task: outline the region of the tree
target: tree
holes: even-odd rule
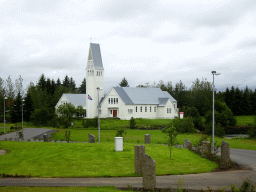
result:
[[[21,122],[22,120],[22,104],[20,92],[18,92],[18,94],[15,100],[11,109],[11,119],[12,123]]]
[[[38,84],[37,84],[40,89],[41,90],[45,90],[46,86],[46,79],[44,75],[45,74],[42,74],[39,79],[39,80]]]
[[[119,86],[124,87],[129,87],[128,82],[125,78],[125,76],[119,84]]]
[[[32,98],[30,93],[28,91],[27,95],[24,100],[25,100],[24,103],[23,111],[24,115],[24,121],[28,121],[26,122],[30,121],[30,117],[31,115],[34,111],[33,103]]]
[[[69,89],[72,91],[70,92],[74,92],[76,88],[76,86],[75,82],[71,76],[70,81]]]
[[[70,80],[68,76],[66,75],[63,81],[62,85],[67,88],[69,88],[70,82]]]
[[[68,103],[64,105],[59,105],[56,110],[57,114],[59,114],[59,115],[64,117],[69,120],[71,120],[73,115],[76,113],[76,109],[74,105],[70,103]]]
[[[81,94],[86,94],[86,79],[84,78],[82,82],[82,83],[78,89],[78,93]]]
[[[32,112],[30,119],[31,117],[31,121],[35,122],[34,123],[43,125],[47,125],[48,121],[50,121],[52,119],[53,115],[54,114],[52,109],[48,108],[45,108],[43,107],[39,109],[35,109],[33,113]]]
[[[177,140],[176,138],[178,134],[178,132],[177,132],[175,127],[174,126],[169,124],[170,125],[168,125],[163,129],[162,130],[163,133],[167,133],[168,139],[168,146],[170,150],[170,160],[171,158],[171,147],[176,144],[177,144]]]
[[[84,117],[86,112],[86,110],[85,108],[84,110],[82,105],[80,105],[76,107],[77,114],[78,118],[80,116]]]
[[[12,101],[15,97],[14,87],[11,79],[10,76],[9,76],[6,81],[6,89],[5,89],[6,91],[6,95],[8,98],[9,99]]]
[[[19,92],[21,95],[22,98],[24,94],[23,88],[23,83],[22,85],[23,81],[23,80],[21,76],[21,74],[18,79],[15,80],[16,91],[17,95]]]
[[[58,77],[56,84],[57,87],[61,86],[61,82],[59,78]]]

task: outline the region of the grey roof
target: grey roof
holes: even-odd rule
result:
[[[159,88],[143,88],[135,87],[137,88],[123,87],[115,87],[114,89],[125,103],[126,104],[156,104],[160,106],[164,106],[168,100],[169,99],[173,102],[177,102],[168,92],[164,91],[163,91]]]
[[[94,68],[97,69],[103,69],[103,67],[101,53],[99,44],[90,43],[90,47],[92,55],[93,62],[94,64]]]
[[[83,105],[81,106],[86,107],[86,94],[72,94],[64,93],[63,95],[67,98],[68,102],[69,102],[75,106],[76,107],[80,105]]]

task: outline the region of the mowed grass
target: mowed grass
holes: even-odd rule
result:
[[[139,176],[134,173],[134,144],[124,143],[124,152],[116,152],[115,150],[114,143],[95,143],[91,144],[87,143],[54,143],[32,142],[23,142],[1,141],[0,144],[0,148],[8,150],[8,154],[0,156],[0,174],[16,175],[29,175],[37,177],[98,177],[121,176]],[[152,157],[156,162],[156,175],[174,174],[172,175],[195,173],[209,172],[217,168],[219,166],[213,162],[203,158],[196,154],[188,150],[184,149],[173,148],[171,160],[169,154],[170,156],[169,148],[165,145],[157,145],[150,144],[145,145],[146,153]]]
[[[168,139],[166,135],[167,134],[162,133],[161,130],[134,130],[126,129],[124,130],[128,133],[124,136],[124,143],[132,143],[143,144],[144,142],[144,138],[145,134],[150,134],[151,136],[151,143],[156,144],[166,144]],[[215,136],[215,141],[217,141],[220,145],[222,141],[225,141],[229,143],[231,148],[245,149],[252,150],[256,150],[256,139],[242,139],[244,138],[238,139],[239,138],[234,139],[230,139],[220,138]],[[94,135],[96,140],[98,139],[98,130],[78,129],[67,129],[71,132],[70,135],[70,139],[73,141],[88,142],[88,133],[90,133]],[[190,141],[194,144],[204,135],[202,134],[197,133],[193,134],[178,134],[177,138],[178,144],[183,145],[184,143],[184,139],[188,139]],[[117,132],[117,130],[101,130],[101,142],[115,142],[114,139],[115,135]],[[52,140],[64,140],[66,130],[62,129],[52,135]]]
[[[235,116],[235,118],[237,121],[236,127],[237,126],[252,126],[254,119],[255,116]]]
[[[116,190],[115,187],[111,186],[107,186],[105,187],[0,187],[0,191],[11,192],[61,192],[75,192],[79,191],[84,192],[124,192],[121,190]],[[131,191],[125,191],[128,192],[133,192]]]

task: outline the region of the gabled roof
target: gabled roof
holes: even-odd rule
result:
[[[97,69],[103,69],[103,67],[101,53],[99,44],[91,43],[90,44],[90,48],[92,59],[94,64],[94,68]]]
[[[75,106],[76,107],[80,105],[83,105],[81,106],[86,107],[86,94],[72,94],[64,93],[63,96],[65,96],[67,98],[68,102],[69,102]]]
[[[143,88],[135,87],[137,88],[123,87],[114,87],[115,90],[121,98],[125,104],[155,104],[160,106],[164,106],[169,99],[173,102],[177,102],[168,92],[164,91],[163,91],[159,88]]]

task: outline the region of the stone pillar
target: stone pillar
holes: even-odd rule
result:
[[[147,190],[154,190],[156,186],[156,182],[155,167],[155,160],[154,160],[148,155],[144,153],[142,157],[142,163],[143,181],[143,188]]]
[[[224,141],[222,141],[221,148],[221,155],[220,164],[220,168],[224,168],[222,169],[228,168],[230,159],[230,148],[229,143],[228,143]]]
[[[145,144],[150,144],[151,142],[150,138],[150,134],[145,134]]]
[[[202,141],[202,145],[201,154],[202,157],[206,157],[205,154],[206,153],[210,152],[211,148],[210,142],[206,141]]]
[[[184,142],[184,148],[187,149],[192,150],[192,144],[189,140],[185,139]]]
[[[136,145],[138,146],[134,146],[135,156],[135,173],[140,174],[142,174],[142,157],[145,152],[145,146],[143,145]]]
[[[95,143],[95,136],[89,133],[88,136],[88,142],[91,143]]]
[[[43,134],[43,141],[45,142],[49,142],[49,138],[48,134]]]

